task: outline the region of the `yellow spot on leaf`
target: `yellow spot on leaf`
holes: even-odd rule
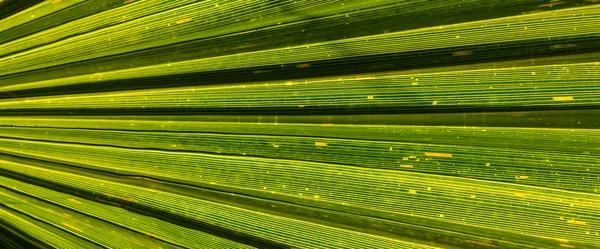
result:
[[[70,202],[74,202],[78,204],[82,204],[83,203],[73,198],[69,198],[66,200],[72,201]]]
[[[411,165],[401,164],[400,166],[404,168],[413,168],[413,166]]]
[[[515,196],[520,197],[525,197],[525,194],[521,193],[515,193]]]
[[[192,18],[187,18],[179,20],[175,23],[180,24],[186,23],[192,21]]]
[[[417,191],[415,190],[408,190],[408,193],[411,194],[417,194]]]
[[[586,225],[587,223],[583,221],[579,221],[572,219],[574,220],[568,220],[567,222],[571,224],[580,225]]]
[[[327,143],[323,142],[317,142],[316,141],[315,146],[323,147],[327,146]]]
[[[516,179],[528,179],[528,176],[515,176]]]
[[[65,222],[61,223],[65,226],[66,226],[72,229],[83,233],[84,232],[80,229],[76,227]]]
[[[429,152],[425,152],[425,156],[434,157],[448,157],[448,158],[452,157],[452,154],[444,153]]]
[[[553,101],[570,101],[574,100],[572,96],[561,96],[557,97],[553,97]]]

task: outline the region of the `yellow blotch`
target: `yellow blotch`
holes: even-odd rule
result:
[[[443,217],[442,218],[446,216],[443,214],[439,214],[439,217]]]
[[[568,220],[567,222],[571,224],[580,225],[587,225],[587,223],[583,221],[579,221],[572,219],[574,220]]]
[[[323,142],[317,142],[316,141],[315,146],[323,147],[327,146],[327,143]]]
[[[425,152],[425,156],[436,157],[448,157],[448,158],[452,157],[452,154],[444,153],[429,152]]]
[[[570,248],[574,248],[574,246],[566,244],[560,244],[560,246]]]
[[[490,163],[486,163],[485,166],[490,166],[491,164]]]
[[[52,3],[55,4],[63,1],[61,0],[53,0]]]
[[[307,68],[311,66],[311,64],[307,63],[303,63],[305,64],[299,64],[295,67],[300,68]]]
[[[74,202],[78,204],[82,204],[83,203],[73,198],[69,198],[66,200],[72,201],[70,202]]]
[[[274,149],[275,148],[279,148],[280,145],[276,144],[273,144]]]
[[[409,157],[409,158],[414,159],[416,159],[416,156],[412,155],[410,156]]]
[[[409,160],[409,158],[407,157],[403,157],[403,160]]]
[[[470,198],[476,198],[476,195],[470,195]]]
[[[370,95],[366,98],[369,99],[373,99],[373,97],[374,96]]]
[[[515,176],[516,179],[528,179],[528,176]]]
[[[432,105],[437,105],[438,101],[433,101]]]
[[[391,147],[388,149],[391,151],[394,149]]]
[[[404,168],[413,168],[413,166],[411,165],[401,164],[400,166]]]
[[[186,18],[184,19],[179,20],[175,23],[179,24],[186,23],[192,21],[192,18]]]
[[[557,97],[553,97],[553,101],[571,101],[575,99],[571,96],[559,96]]]
[[[561,239],[557,238],[556,241],[563,243],[567,243],[570,242],[566,239]]]
[[[521,193],[515,193],[514,195],[518,197],[525,197],[525,194]]]
[[[66,226],[72,229],[83,233],[84,232],[80,229],[76,227],[65,222],[63,222],[62,225]]]
[[[411,194],[417,194],[417,191],[415,190],[408,190],[408,193]]]

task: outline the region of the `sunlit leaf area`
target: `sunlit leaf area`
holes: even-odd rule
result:
[[[600,0],[0,0],[0,248],[197,248],[392,249],[397,248],[500,249],[600,249]]]

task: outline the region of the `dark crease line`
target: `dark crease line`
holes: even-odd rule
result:
[[[268,134],[246,133],[207,132],[177,131],[145,130],[98,129],[78,128],[42,127],[28,127],[24,126],[18,128],[60,130],[78,130],[94,132],[97,131],[109,133],[130,133],[133,135],[140,134],[147,136],[152,136],[152,133],[162,133],[167,136],[170,133],[181,135],[196,135],[200,136],[205,135],[220,135],[232,137],[265,137],[275,139],[279,137],[301,139],[305,138],[310,139],[324,139],[337,141],[358,142],[367,142],[376,144],[393,143],[399,143],[415,145],[430,145],[453,146],[465,148],[472,148],[483,149],[487,148],[524,150],[534,152],[544,152],[549,151],[572,154],[577,152],[568,150],[550,149],[534,149],[522,147],[512,147],[496,145],[495,146],[487,145],[468,144],[444,143],[429,141],[424,141],[418,142],[407,140],[373,140],[366,138],[360,138],[356,137],[348,138],[328,136],[295,135],[283,134]],[[201,150],[187,150],[179,149],[177,150],[153,147],[140,147],[122,146],[111,144],[78,142],[74,141],[51,140],[39,138],[26,138],[3,135],[0,131],[0,139],[4,139],[65,144],[105,147],[124,149],[145,150],[163,152],[168,152],[202,153],[214,155],[222,155],[277,159],[282,159],[277,157],[257,156],[243,156],[239,154],[219,153]],[[283,159],[284,160],[315,162],[321,163],[321,161]],[[0,127],[11,127],[9,126],[0,125]],[[358,166],[362,168],[367,166]],[[66,135],[59,135],[63,137]],[[543,140],[542,142],[549,140]]]
[[[242,244],[263,248],[288,248],[287,246],[271,241],[260,241],[261,238],[250,235],[240,235],[240,231],[233,231],[229,229],[221,229],[203,221],[193,219],[195,223],[191,224],[183,217],[176,214],[170,214],[171,216],[167,217],[163,216],[166,211],[144,205],[139,205],[151,209],[151,211],[129,206],[126,209],[142,215],[155,218],[179,226],[181,226]],[[119,202],[112,202],[108,200],[93,198],[95,194],[86,189],[74,187],[61,182],[53,182],[49,180],[37,178],[32,176],[0,168],[0,175],[24,182],[71,195],[78,196],[87,200],[104,204],[113,203],[121,203]],[[14,157],[56,165],[59,167],[64,167],[91,173],[103,175],[114,178],[123,178],[123,175],[89,169],[80,168],[76,166],[42,160],[10,155]],[[196,188],[201,188],[195,186],[178,183],[174,183],[167,181],[159,181],[173,184]],[[184,194],[161,190],[162,192],[171,193],[182,196],[191,197]],[[153,213],[157,209],[162,215]],[[78,190],[81,190],[85,193],[80,193]],[[201,199],[204,201],[211,202],[207,200]],[[56,187],[57,184],[61,187]],[[223,191],[211,190],[221,192]],[[194,197],[191,198],[199,199]]]
[[[494,238],[487,235],[468,233],[452,230],[428,226],[424,226],[420,224],[389,219],[381,217],[377,217],[346,211],[341,211],[327,208],[315,207],[304,204],[299,204],[287,201],[274,200],[267,198],[244,194],[236,194],[236,195],[276,202],[299,206],[303,208],[327,210],[332,212],[352,215],[354,216],[393,222],[415,226],[427,229],[450,231],[456,233],[461,233],[473,236],[482,237],[494,240],[501,239],[499,238]],[[14,174],[24,179],[31,184],[40,185],[29,181],[32,181],[28,179],[38,179],[27,175],[8,170],[9,174]],[[185,187],[207,189],[205,188],[187,184],[160,180],[156,180],[156,181]],[[217,201],[212,201],[190,196],[185,194],[164,190],[161,191],[204,200],[210,202],[215,202],[223,205],[234,206]],[[119,178],[128,177],[112,173],[97,172],[100,174],[107,175],[108,177]],[[73,193],[68,194],[79,196],[86,199],[97,202],[97,201],[85,195],[80,194],[77,191],[77,194]],[[153,213],[148,213],[147,211],[134,208],[135,211],[139,211],[143,215],[149,216]],[[58,163],[48,162],[52,164],[61,165],[60,167],[77,168],[72,166]],[[217,190],[208,189],[206,190],[222,193],[227,193],[229,192]],[[77,189],[77,188],[71,187],[62,183],[59,184],[68,188]],[[37,159],[27,159],[26,160],[45,162]],[[40,179],[43,181],[48,183],[55,184],[48,180]],[[0,175],[7,171],[3,169],[0,169]],[[83,169],[83,171],[88,171],[96,174],[94,170],[89,170]],[[344,230],[355,231],[351,229],[343,228]],[[138,180],[145,180],[141,176]],[[374,235],[378,237],[382,235]],[[523,242],[515,242],[519,244]],[[90,191],[84,190],[84,191],[88,192]],[[9,177],[14,179],[14,177]],[[159,219],[158,217],[154,217]]]
[[[257,196],[249,194],[244,194],[236,193],[237,196],[241,196],[243,198],[254,198],[262,201],[278,203],[285,205],[297,206],[308,210],[313,209],[329,211],[334,213],[351,215],[357,217],[357,219],[374,219],[380,221],[395,223],[405,224],[431,230],[439,230],[450,231],[456,233],[461,233],[473,236],[484,237],[492,239],[492,237],[468,233],[436,227],[427,226],[420,224],[387,219],[382,217],[372,216],[348,211],[344,211],[323,207],[316,207],[305,204]],[[150,178],[127,175],[122,175],[109,172],[105,172],[93,170],[83,169],[83,171],[88,171],[94,174],[99,174],[106,175],[109,177],[121,179],[132,178],[137,181],[150,180],[174,185],[176,187],[183,187],[204,189],[216,192],[220,194],[233,193],[225,191],[201,187],[183,183],[160,180]],[[193,198],[211,202],[215,202],[224,205],[232,206],[248,210],[248,207],[241,207],[225,203],[221,201],[214,201],[193,196],[182,193],[165,190],[160,190],[160,191]],[[340,227],[339,226],[332,226],[334,227],[352,231],[358,231],[353,225],[349,225],[352,229]],[[15,174],[25,178],[33,178],[20,173],[13,172],[9,170],[12,174]],[[70,165],[67,165],[50,162],[51,164],[63,165],[60,167],[77,168]],[[0,175],[7,170],[0,169]],[[45,162],[37,159],[26,159],[31,160]],[[299,220],[307,222],[311,221],[303,220],[300,216]],[[97,202],[89,197],[84,198]],[[282,216],[291,219],[299,219],[290,217]],[[376,236],[380,236],[382,235],[367,233]],[[79,195],[68,193],[74,195],[84,197],[84,195]],[[391,239],[396,239],[386,236],[382,236]],[[47,182],[49,180],[41,180]],[[127,183],[123,184],[132,185]]]
[[[102,147],[126,150],[137,150],[151,152],[182,154],[194,155],[199,155],[203,154],[211,156],[230,156],[238,158],[249,158],[274,160],[283,162],[306,163],[312,163],[323,164],[333,166],[343,166],[355,168],[365,168],[378,170],[404,172],[421,174],[426,175],[441,176],[455,178],[497,183],[518,186],[527,186],[537,188],[541,188],[572,192],[589,194],[589,192],[573,189],[548,187],[546,186],[511,182],[507,181],[502,181],[464,176],[417,171],[411,171],[399,169],[387,168],[379,168],[359,165],[336,162],[328,162],[296,159],[278,158],[263,156],[245,156],[237,154],[203,152],[184,150],[177,151],[165,150],[151,148],[133,149],[129,147],[115,146],[110,145],[106,146],[93,144],[83,144],[64,142],[47,142],[49,143],[62,144],[81,145],[95,147]],[[60,164],[71,163],[71,161],[58,159],[60,162],[51,161],[54,160],[43,155],[38,155],[27,153],[23,153],[19,155],[12,154],[13,152],[0,149],[0,154],[4,154],[41,161]],[[146,178],[158,181],[166,181],[156,178],[140,175],[132,174],[127,176],[139,178]],[[87,168],[82,166],[73,166],[80,169],[87,169],[95,171],[100,171],[112,174],[116,174],[115,173],[98,169]],[[13,139],[19,141],[24,141],[45,142],[47,141],[39,141],[23,139]],[[169,179],[178,180],[186,180],[173,177],[168,177]],[[572,173],[585,172],[583,171],[567,171]],[[88,164],[75,162],[75,163],[88,166]],[[216,190],[208,187],[202,187],[207,189]],[[101,168],[107,168],[102,166],[101,166]]]

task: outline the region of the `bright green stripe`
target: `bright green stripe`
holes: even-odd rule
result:
[[[55,248],[75,249],[86,248],[103,248],[99,246],[83,240],[59,229],[17,212],[8,209],[2,205],[0,208],[0,220],[5,223],[19,230],[19,231],[39,240],[48,245]]]
[[[97,244],[112,248],[175,248],[177,247],[155,240],[148,239],[147,236],[95,219],[70,210],[25,196],[0,188],[0,199],[7,207],[29,215],[68,232],[84,238]],[[71,199],[74,203],[83,203],[76,199]]]
[[[72,21],[59,26],[44,30],[19,39],[0,44],[0,56],[38,46],[58,41],[64,38],[92,31],[97,29],[114,25],[130,21],[144,16],[150,14],[159,12],[198,1],[198,0],[169,1],[165,0],[158,1],[152,0],[143,0],[127,4],[121,7],[106,11],[90,16]],[[67,3],[72,1],[63,1]]]
[[[388,239],[380,237],[315,224],[297,220],[270,215],[169,193],[116,183],[98,180],[91,178],[25,165],[4,161],[0,164],[3,169],[27,175],[84,190],[129,200],[131,205],[151,207],[171,214],[221,227],[267,240],[299,248],[432,248],[432,247]]]
[[[504,42],[514,42],[526,40],[556,38],[571,36],[586,36],[595,37],[600,29],[600,5],[503,18],[428,28],[327,42],[286,48],[266,50],[185,61],[115,71],[35,82],[29,82],[23,85],[9,86],[0,89],[6,91],[26,89],[112,80],[211,71],[273,65],[297,66],[291,64],[322,60],[389,53],[393,53],[485,44],[494,44]],[[7,74],[14,67],[29,67],[35,64],[37,60],[54,60],[59,58],[53,56],[51,51],[44,50],[43,55],[32,54],[32,61],[16,56],[14,60],[10,58],[4,58],[0,60],[0,66],[5,65]],[[56,52],[60,56],[75,56],[62,50],[65,45],[56,43],[61,50]]]
[[[572,152],[599,152],[600,133],[593,129],[567,129],[492,127],[415,126],[395,125],[379,125],[299,124],[247,123],[215,122],[149,121],[135,120],[121,121],[68,119],[69,125],[50,125],[53,121],[57,123],[62,119],[37,119],[19,118],[19,121],[29,121],[38,127],[50,126],[56,128],[24,128],[29,126],[19,122],[16,126],[26,127],[0,127],[0,136],[14,138],[98,144],[111,144],[117,146],[181,150],[180,146],[172,148],[171,144],[182,143],[186,150],[201,150],[221,140],[226,143],[235,140],[263,139],[269,145],[268,139],[291,139],[290,141],[308,138],[287,138],[282,136],[293,136],[358,140],[388,141],[475,146]],[[0,125],[15,125],[11,120],[1,119]],[[90,127],[76,125],[81,122],[95,124]],[[142,132],[144,129],[162,131]],[[241,142],[235,146],[245,146]],[[110,131],[119,128],[123,131]],[[205,144],[198,141],[211,141]],[[151,123],[157,126],[152,129]],[[518,144],[513,141],[521,140]]]
[[[4,19],[0,20],[0,35],[1,32],[17,26],[39,18],[53,13],[75,5],[84,1],[85,0],[45,0],[45,1]]]
[[[568,219],[580,219],[586,222],[590,231],[600,228],[599,212],[596,208],[600,203],[598,195],[563,191],[528,186],[407,172],[364,168],[338,165],[260,158],[212,155],[189,153],[133,150],[81,145],[64,145],[19,141],[3,144],[4,150],[14,154],[24,153],[34,158],[57,160],[62,163],[71,163],[83,167],[128,175],[134,175],[193,184],[209,188],[254,195],[314,206],[347,211],[371,216],[394,215],[392,219],[425,223],[440,228],[451,230],[453,223],[483,228],[482,233],[489,229],[544,238],[562,238],[587,244],[598,243],[600,238],[581,233],[580,226],[568,223]],[[413,151],[415,157],[408,162],[425,161],[438,168],[447,167],[443,163],[447,160],[463,157],[468,161],[467,155],[447,155],[452,152],[430,145],[420,147],[424,152]],[[540,173],[540,180],[552,179],[553,172]],[[588,179],[590,184],[597,186],[599,179],[592,176]],[[498,217],[512,217],[509,219],[490,219],[489,212]],[[548,156],[530,153],[526,156],[543,158]],[[337,145],[333,143],[320,148],[324,150]],[[405,163],[400,155],[396,157],[399,164]],[[479,170],[484,171],[486,166],[481,164]],[[474,172],[479,173],[478,169],[472,168]],[[588,166],[592,170],[598,167]],[[469,150],[470,154],[478,151]],[[498,170],[497,174],[505,173]]]
[[[228,34],[276,24],[283,22],[290,22],[304,19],[308,16],[316,17],[324,15],[328,15],[361,7],[375,6],[402,0],[383,0],[368,2],[355,0],[341,5],[339,0],[295,1],[290,2],[268,1],[239,1],[229,0],[218,3],[210,1],[203,1],[141,18],[125,23],[75,37],[9,56],[0,59],[0,67],[4,68],[2,75],[105,56],[112,55],[191,40]]]
[[[302,131],[312,137],[291,137],[289,133],[284,136],[244,135],[230,135],[199,133],[138,132],[16,128],[0,128],[0,136],[7,137],[91,144],[179,151],[190,151],[311,161],[361,166],[371,168],[391,169],[465,177],[588,192],[598,192],[598,182],[589,180],[600,173],[599,169],[588,163],[600,160],[596,154],[600,147],[597,141],[600,134],[594,130],[552,130],[493,128],[388,127],[383,128],[334,126],[330,127],[286,125]],[[76,146],[55,144],[45,145],[34,142],[0,139],[5,151],[72,160],[63,151],[72,151]],[[452,154],[452,158],[445,158],[437,160],[422,160],[424,153],[437,151]],[[397,140],[407,142],[391,142],[320,138],[315,136],[342,137],[359,137],[373,139]],[[269,129],[273,132],[286,130],[273,125],[263,125],[262,129]],[[318,142],[328,144],[326,149],[316,146]],[[214,123],[215,127],[225,127],[224,123]],[[565,168],[561,165],[567,162],[571,167]],[[11,149],[21,145],[18,150]]]
[[[183,247],[202,248],[251,248],[251,247],[215,236],[204,233],[200,231],[172,224],[156,218],[145,216],[116,207],[102,204],[45,188],[4,177],[0,177],[0,184],[15,191],[36,197],[52,203],[58,206],[77,211],[87,215],[113,223],[143,234],[151,235],[157,238]]]
[[[20,99],[11,99],[0,101],[0,109],[7,110],[15,109],[106,108],[169,108],[173,109],[198,108],[272,108],[292,108],[298,110],[305,107],[385,107],[406,108],[477,107],[550,106],[555,107],[594,106],[599,104],[597,96],[594,92],[599,90],[600,67],[598,62],[587,63],[460,71],[423,74],[402,74],[377,77],[350,77],[335,79],[253,83],[224,86],[204,86],[116,92],[43,97]]]

